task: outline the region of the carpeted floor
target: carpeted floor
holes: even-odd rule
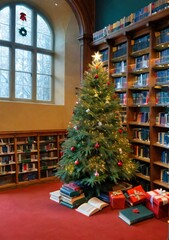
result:
[[[90,217],[85,216],[77,212],[73,209],[70,209],[55,202],[49,199],[49,192],[54,191],[60,188],[61,184],[55,181],[51,182],[38,184],[16,189],[5,190],[0,192],[0,240],[80,240],[135,240],[169,240],[168,231],[168,226],[167,219],[160,219],[160,220],[153,218],[130,226],[121,220],[118,216],[118,210],[114,210],[109,206],[105,208],[101,211]]]

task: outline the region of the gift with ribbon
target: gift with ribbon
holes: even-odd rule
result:
[[[123,209],[125,206],[125,197],[122,191],[121,190],[117,190],[115,191],[110,191],[109,194],[110,200],[110,204],[113,209]]]
[[[165,192],[167,191],[160,189],[157,189],[150,191],[146,193],[146,199],[147,197],[146,206],[149,210],[153,211],[156,218],[161,218],[166,217],[168,216],[169,208],[169,192]]]
[[[127,191],[128,197],[131,203],[134,205],[144,202],[146,199],[146,193],[142,187],[143,186],[139,185],[137,186],[132,188],[128,190]]]

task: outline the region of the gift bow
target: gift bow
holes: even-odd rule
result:
[[[165,190],[159,189],[158,189],[154,191],[150,191],[149,194],[151,195],[150,200],[150,202],[153,208],[153,203],[155,198],[156,200],[161,199],[163,203],[163,205],[164,205],[168,204],[169,200],[169,195],[168,197],[169,192],[168,194]]]
[[[135,190],[134,189],[134,193],[129,195],[129,197],[133,197],[132,196],[138,199],[139,200],[140,200],[140,196],[144,196],[146,195],[142,192]]]
[[[114,196],[121,195],[123,193],[120,191],[114,191],[114,193],[113,191],[111,195]]]

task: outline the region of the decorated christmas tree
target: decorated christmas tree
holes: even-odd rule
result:
[[[109,80],[109,75],[104,69],[101,59],[101,55],[97,53],[93,56],[93,60],[88,69],[84,74],[84,79],[81,87],[78,93],[77,101],[74,107],[72,118],[67,130],[68,134],[66,139],[62,145],[62,155],[56,175],[62,181],[66,183],[71,182],[78,182],[84,187],[88,188],[97,194],[101,191],[102,187],[109,183],[114,184],[120,181],[129,180],[134,176],[137,168],[129,156],[131,149],[127,136],[126,128],[122,124],[120,114],[121,107],[119,103],[119,99],[115,92],[113,82]]]

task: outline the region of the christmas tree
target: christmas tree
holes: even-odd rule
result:
[[[110,184],[117,183],[122,180],[130,180],[135,174],[137,168],[133,161],[130,159],[129,154],[131,151],[131,147],[127,138],[126,128],[121,123],[119,98],[115,92],[113,82],[109,80],[109,75],[104,69],[101,59],[101,55],[98,53],[92,56],[94,58],[91,64],[89,64],[89,70],[84,73],[84,79],[78,94],[76,103],[74,107],[72,118],[67,130],[68,134],[66,139],[62,145],[62,155],[56,175],[58,177],[65,183],[72,182],[78,182],[82,185],[91,189],[97,194],[100,192],[102,187],[109,183]]]

